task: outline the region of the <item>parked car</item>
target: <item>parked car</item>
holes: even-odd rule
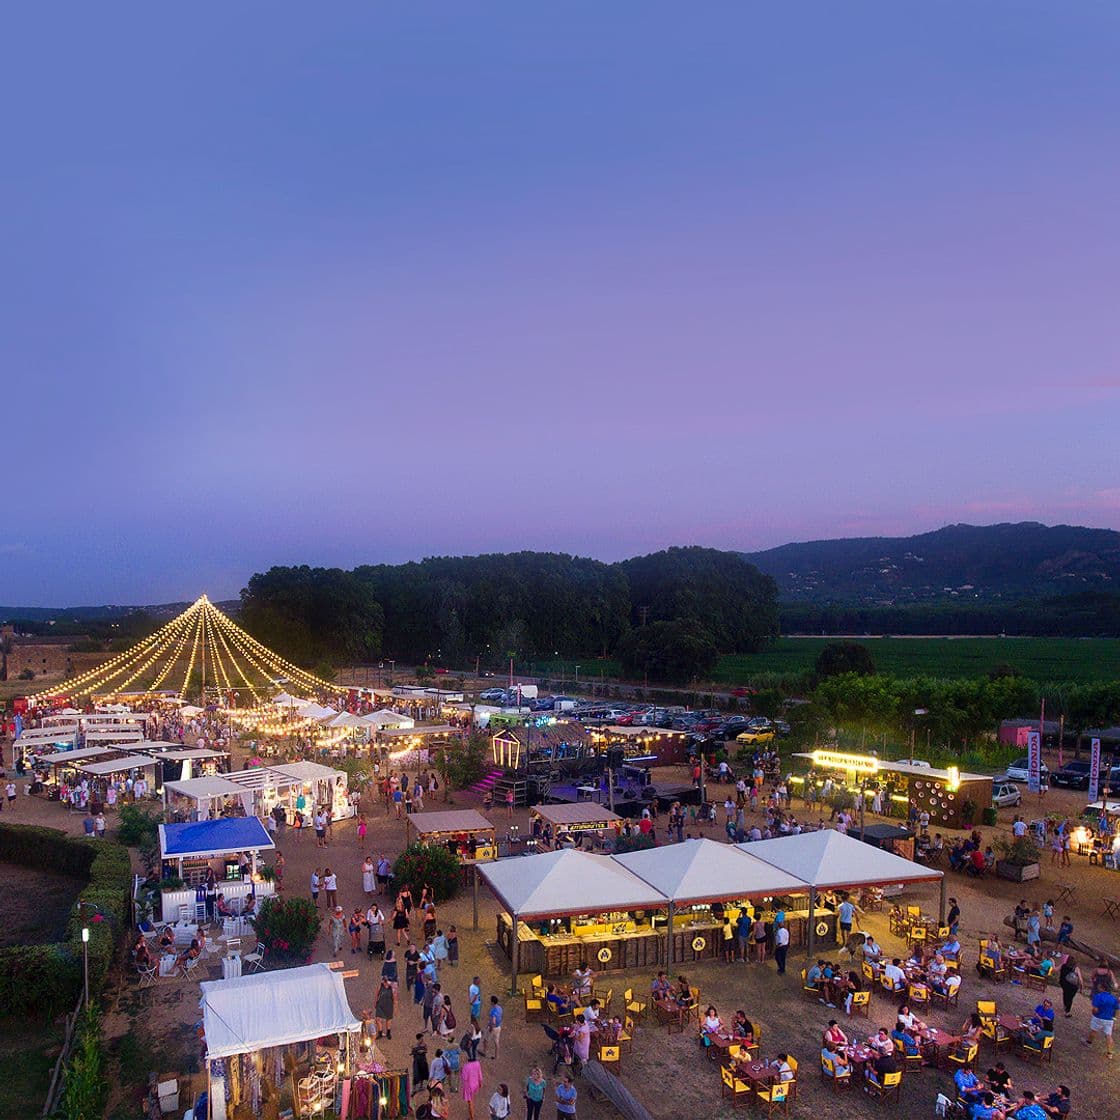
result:
[[[1015,785],[1009,782],[993,783],[992,804],[997,807],[1016,807],[1020,805],[1022,800],[1021,790]]]
[[[1029,782],[1028,758],[1024,756],[1016,760],[1006,768],[1006,776],[1009,781],[1016,782]],[[1040,766],[1040,773],[1043,780],[1048,784],[1050,772],[1043,762]]]
[[[762,716],[751,717],[748,721],[748,727],[753,730],[772,730],[773,726],[772,722],[769,718]]]
[[[482,691],[479,695],[479,699],[484,702],[504,702],[506,694],[505,689],[501,688],[490,688]]]
[[[769,729],[759,729],[751,728],[736,735],[736,742],[744,744],[754,744],[768,742],[772,741],[775,737],[774,731]]]
[[[747,686],[739,686],[732,689],[729,695],[739,698],[748,697],[754,694],[756,690]]]
[[[1067,763],[1055,771],[1051,779],[1052,784],[1072,788],[1088,789],[1090,773],[1090,762],[1075,760]]]
[[[782,737],[788,736],[791,732],[791,727],[787,720],[781,719],[775,719],[773,722],[774,727],[778,735]]]

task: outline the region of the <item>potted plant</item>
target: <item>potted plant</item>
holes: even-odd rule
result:
[[[997,840],[995,845],[999,856],[996,863],[997,875],[1002,878],[1018,882],[1039,878],[1042,854],[1036,843],[1028,836],[1018,838]]]

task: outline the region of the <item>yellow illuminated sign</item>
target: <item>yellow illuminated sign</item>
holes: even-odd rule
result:
[[[864,755],[854,755],[826,750],[816,750],[811,753],[814,765],[826,768],[840,769],[865,773],[875,773],[879,768],[879,762],[876,758]]]
[[[959,767],[955,766],[948,766],[947,771],[949,776],[947,785],[948,791],[955,791],[959,789],[961,777]]]

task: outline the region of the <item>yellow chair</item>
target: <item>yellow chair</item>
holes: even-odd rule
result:
[[[621,1074],[621,1047],[618,1045],[606,1045],[599,1048],[598,1061],[605,1068],[609,1068],[614,1067],[616,1074]]]
[[[546,989],[544,984],[542,975],[538,974],[532,977],[530,981],[532,991],[534,995],[539,995],[543,998],[546,993]]]
[[[909,1000],[912,1005],[929,1006],[931,1002],[930,988],[926,984],[918,982],[909,983],[908,992],[908,996]]]
[[[870,962],[865,960],[862,965],[862,976],[870,983],[874,983],[876,980],[876,971]]]
[[[1042,1038],[1039,1046],[1033,1046],[1020,1041],[1018,1045],[1018,1051],[1022,1057],[1034,1060],[1038,1060],[1040,1064],[1044,1062],[1052,1063],[1054,1038],[1053,1034],[1047,1034]]]
[[[958,1067],[968,1069],[973,1068],[977,1058],[979,1050],[979,1043],[972,1043],[963,1053],[955,1051],[949,1051],[948,1058],[949,1062]]]
[[[937,932],[937,941],[944,942],[948,940],[951,934],[951,927],[947,926],[939,926]]]
[[[997,1019],[983,1019],[981,1027],[981,1038],[990,1041],[997,1050],[1001,1045],[1005,1045],[1011,1040],[1011,1036],[1004,1030]]]
[[[815,1000],[821,998],[822,992],[820,988],[807,982],[808,969],[800,969],[802,992],[812,995]]]
[[[771,1115],[775,1106],[779,1104],[784,1112],[788,1112],[788,1101],[793,1094],[791,1090],[791,1083],[775,1082],[767,1087],[759,1087],[757,1096],[760,1103],[765,1103],[767,1107],[767,1116]]]
[[[909,943],[913,946],[926,943],[928,939],[928,932],[924,926],[916,925],[910,929],[908,937]]]
[[[854,1018],[857,1014],[861,1014],[868,1019],[870,1018],[870,1012],[871,990],[852,992],[851,1005],[851,1014]]]
[[[913,921],[917,921],[921,919],[921,908],[917,905],[908,905],[906,909],[906,917]]]
[[[721,1097],[731,1096],[733,1106],[741,1099],[748,1099],[752,1094],[752,1089],[749,1083],[735,1076],[729,1067],[724,1065],[721,1069]]]
[[[608,988],[604,996],[600,997],[602,1011],[608,1014],[613,998],[613,988]]]
[[[560,1023],[571,1020],[572,1016],[571,1009],[562,1011],[557,1004],[546,1000],[545,1005],[548,1015]]]
[[[891,1094],[900,1097],[901,1091],[902,1071],[884,1074],[881,1082],[870,1077],[865,1078],[865,1088],[869,1094],[883,1099]]]
[[[982,1020],[993,1019],[998,1018],[998,1013],[997,1002],[993,1000],[976,1000],[976,1011]]]
[[[943,1002],[947,1009],[950,1005],[958,1006],[961,988],[964,984],[958,984],[954,989],[943,991],[932,989],[931,994],[933,998]]]
[[[526,994],[524,998],[526,1022],[532,1022],[539,1021],[544,1014],[544,1000],[535,995]]]
[[[794,1075],[792,1080],[784,1083],[787,1087],[789,1091],[789,1095],[791,1099],[796,1099],[798,1092],[798,1079],[799,1061],[792,1055],[787,1053],[787,1063],[790,1067]]]
[[[624,1011],[629,1014],[638,1017],[642,1016],[647,1010],[647,1003],[636,1000],[632,989],[629,988],[624,991]]]
[[[633,1038],[635,1031],[634,1019],[628,1015],[624,1019],[623,1028],[619,1035],[618,1041],[628,1052],[632,1052]]]
[[[821,1071],[822,1079],[831,1084],[834,1091],[851,1086],[851,1077],[850,1068],[838,1071],[832,1059],[825,1057],[822,1053],[821,1060]]]
[[[573,1018],[577,1018],[585,1012],[586,1008],[582,1006],[573,1006],[571,1009],[571,1014]]]

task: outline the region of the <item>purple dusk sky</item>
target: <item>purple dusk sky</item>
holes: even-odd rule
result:
[[[135,4],[16,7],[8,13],[0,81],[5,106],[0,334],[6,462],[0,604],[49,605],[232,596],[253,571],[284,563],[341,565],[521,548],[554,549],[614,559],[679,543],[754,550],[798,538],[918,532],[952,521],[1044,520],[1120,527],[1117,270],[1120,227],[1120,5],[1024,0],[762,4],[636,2],[273,5],[260,0],[217,8]]]

